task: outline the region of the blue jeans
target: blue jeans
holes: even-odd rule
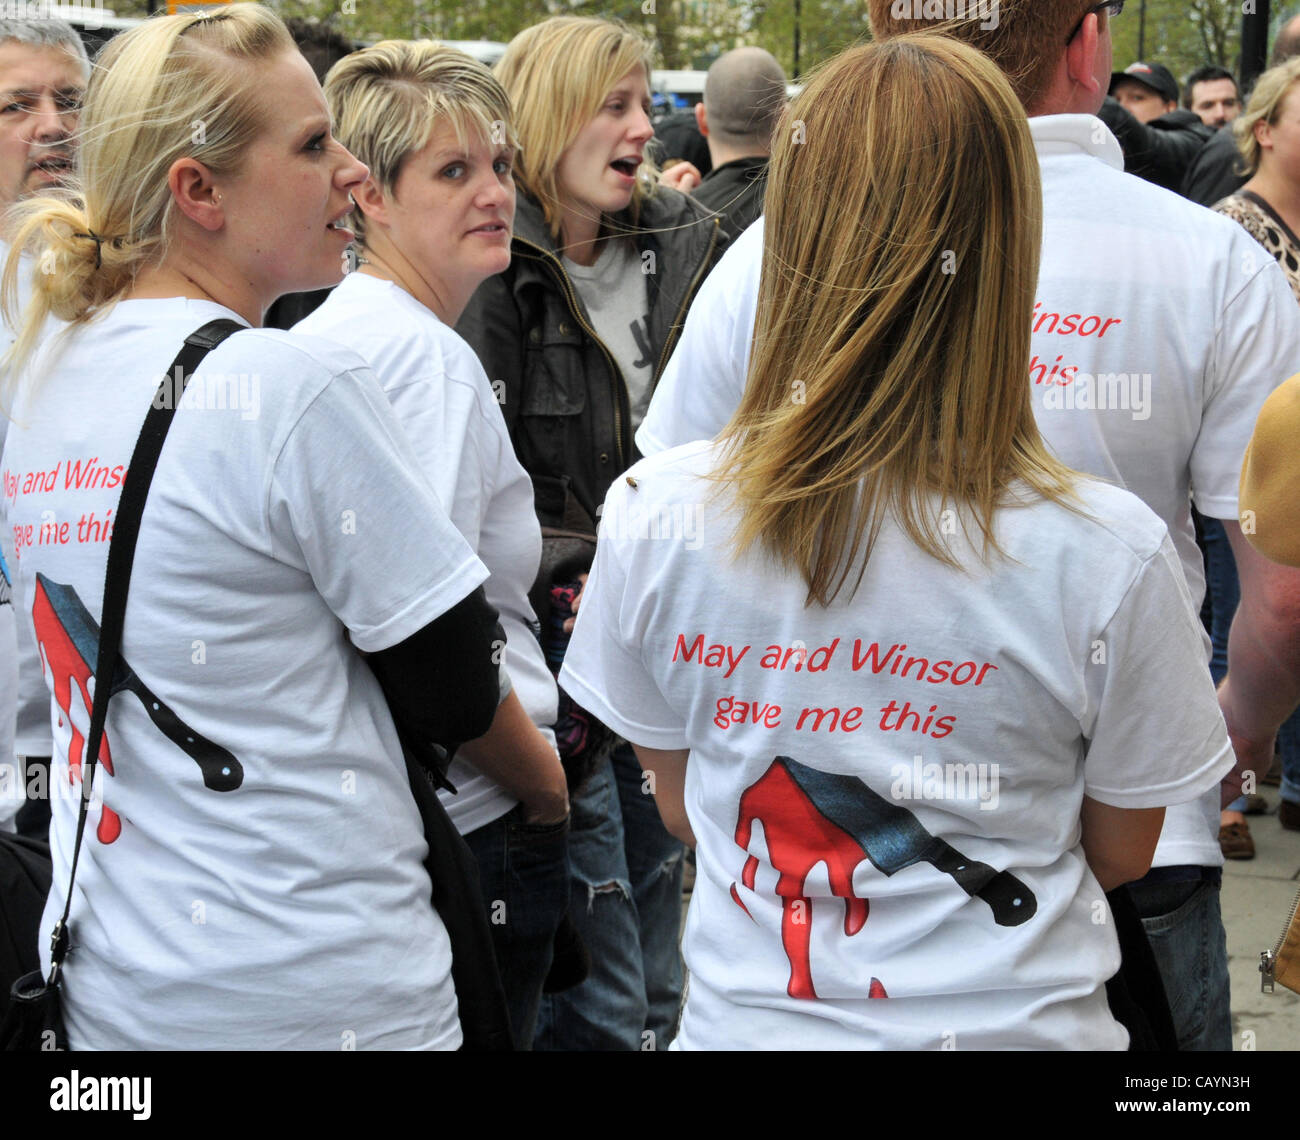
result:
[[[641,769],[630,746],[622,742],[571,800],[570,859],[570,914],[591,956],[591,973],[581,986],[543,998],[534,1047],[549,1050],[635,1050],[666,1047],[676,1033],[684,979],[679,947],[684,846],[665,831],[652,797],[643,790]]]
[[[1180,1051],[1232,1051],[1232,1038],[1226,940],[1220,912],[1220,884],[1215,877],[1193,881],[1137,882],[1127,886],[1140,915],[1160,972],[1171,1009]]]
[[[510,812],[463,837],[478,860],[483,897],[487,907],[493,946],[505,989],[512,1028],[517,1048],[531,1049],[544,982],[551,966],[554,936],[568,906],[567,823],[537,825],[524,823],[522,805],[517,805]]]
[[[1211,672],[1217,686],[1227,672],[1227,649],[1229,629],[1240,598],[1239,582],[1234,558],[1221,520],[1199,516],[1207,577],[1207,592],[1202,614],[1210,633],[1212,645]],[[1300,709],[1283,724],[1277,736],[1283,771],[1281,794],[1283,799],[1300,805]],[[1244,810],[1245,800],[1243,796],[1228,806],[1233,810]]]

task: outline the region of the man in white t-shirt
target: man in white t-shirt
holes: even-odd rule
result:
[[[1300,369],[1300,317],[1280,270],[1258,247],[1208,212],[1123,171],[1123,157],[1113,136],[1094,115],[1105,95],[1111,71],[1110,12],[1084,0],[1049,7],[1027,0],[1007,0],[996,28],[982,28],[978,19],[945,23],[944,28],[989,54],[1009,76],[1027,110],[1043,176],[1044,234],[1030,368],[1036,418],[1048,444],[1069,465],[1118,483],[1142,498],[1167,525],[1195,603],[1204,593],[1204,573],[1189,514],[1192,499],[1205,516],[1223,519],[1242,570],[1242,601],[1233,645],[1270,647],[1277,656],[1259,653],[1248,676],[1258,693],[1300,674],[1300,654],[1275,631],[1298,626],[1274,599],[1293,573],[1267,563],[1244,543],[1237,519],[1237,484],[1243,454],[1259,408],[1275,386]],[[1170,806],[1150,876],[1131,887],[1157,955],[1183,1048],[1231,1049],[1225,941],[1217,901],[1222,858],[1218,843],[1219,797],[1212,791],[1198,803]],[[646,454],[715,435],[731,416],[743,390],[762,255],[761,220],[739,239],[702,287],[636,440]],[[871,0],[876,37],[934,27],[931,21],[893,19],[888,0]],[[1249,684],[1234,694],[1245,709],[1252,704]],[[1189,772],[1204,758],[1187,757]]]
[[[59,20],[22,21],[0,20],[0,215],[22,197],[59,184],[71,169],[73,135],[90,65],[80,38],[71,26]],[[0,584],[0,830],[14,827],[13,818],[23,805],[26,782],[17,755],[41,758],[30,769],[31,781],[39,794],[50,753],[48,698],[34,641],[25,628],[19,628],[9,594],[9,575]],[[25,811],[21,829],[44,836],[49,820],[48,801],[39,798]],[[7,534],[0,541],[0,562],[12,566],[14,553]],[[0,265],[8,254],[7,233],[0,229]],[[0,331],[0,352],[7,348],[13,336],[7,327]],[[0,452],[6,435],[7,417],[0,413]],[[20,310],[27,297],[26,281],[20,281]]]

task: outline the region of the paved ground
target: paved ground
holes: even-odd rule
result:
[[[1265,787],[1260,790],[1270,802],[1270,815],[1247,818],[1258,854],[1251,861],[1227,861],[1222,892],[1222,911],[1227,934],[1235,1049],[1251,1048],[1271,1051],[1300,1049],[1300,995],[1278,985],[1273,993],[1260,993],[1259,952],[1276,944],[1300,887],[1300,832],[1282,830],[1275,814],[1278,801],[1278,789]]]

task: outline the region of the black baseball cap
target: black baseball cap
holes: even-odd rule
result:
[[[1179,85],[1169,70],[1162,65],[1144,62],[1136,62],[1121,72],[1112,73],[1109,91],[1113,94],[1116,84],[1125,79],[1132,79],[1155,91],[1167,102],[1179,102]]]

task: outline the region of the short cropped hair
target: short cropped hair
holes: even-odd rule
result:
[[[1224,80],[1231,80],[1236,86],[1236,79],[1227,69],[1214,65],[1207,65],[1193,71],[1187,78],[1183,92],[1183,106],[1190,111],[1193,107],[1193,89],[1196,84]]]
[[[757,47],[741,47],[725,54],[712,64],[706,76],[703,99],[708,117],[708,132],[721,144],[729,146],[757,146],[767,148],[786,101],[786,75],[777,60],[769,53]]]
[[[510,101],[500,83],[484,65],[463,52],[436,42],[387,40],[340,59],[327,75],[324,88],[339,141],[370,169],[371,176],[383,191],[391,195],[407,158],[425,146],[437,125],[450,123],[462,144],[472,136],[515,146]],[[358,209],[351,220],[359,242],[364,244],[365,217]]]
[[[11,41],[38,48],[62,48],[79,61],[84,77],[89,77],[90,61],[82,39],[71,25],[61,20],[20,20],[0,19],[0,43]]]
[[[996,21],[988,19],[988,5],[968,3],[966,17],[948,20],[921,17],[919,0],[901,6],[904,10],[918,15],[894,16],[899,0],[869,0],[869,20],[875,38],[880,39],[904,33],[932,31],[959,39],[988,55],[1008,79],[1026,111],[1033,111],[1043,96],[1070,34],[1095,4],[1096,0],[998,0]]]

